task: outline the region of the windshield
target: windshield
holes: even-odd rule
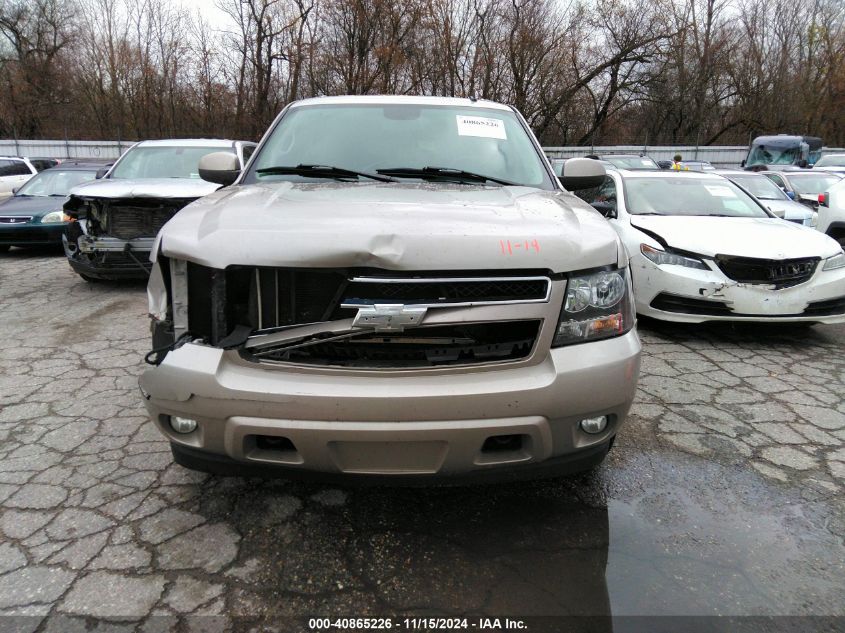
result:
[[[619,169],[637,170],[648,169],[655,170],[660,169],[656,162],[648,157],[635,156],[627,157],[621,157],[605,156],[600,158]]]
[[[746,162],[746,166],[759,165],[791,165],[798,161],[801,157],[800,147],[797,146],[789,148],[779,149],[761,145],[753,147]]]
[[[625,202],[628,212],[634,215],[703,216],[752,217],[770,217],[748,194],[726,179],[678,177],[668,176],[664,177],[629,177],[624,180]]]
[[[818,160],[814,165],[818,167],[829,166],[845,166],[845,155],[839,154],[841,155],[830,155],[824,156]]]
[[[528,134],[512,111],[472,107],[407,104],[326,104],[295,107],[288,111],[261,148],[243,182],[266,182],[283,180],[312,182],[317,179],[311,175],[272,172],[271,167],[307,165],[320,165],[367,173],[403,168],[414,170],[433,167],[461,170],[517,184],[552,189],[552,182]],[[421,179],[407,173],[395,175],[400,181]]]
[[[839,177],[834,175],[810,174],[802,174],[798,175],[789,175],[789,182],[795,192],[801,194],[815,195],[824,192],[833,184],[839,181]]]
[[[88,181],[94,180],[96,176],[96,170],[62,170],[58,168],[53,168],[41,172],[32,178],[17,191],[17,196],[66,196],[73,187]]]
[[[116,165],[109,178],[143,179],[148,178],[188,178],[199,179],[198,162],[205,155],[213,152],[226,151],[220,147],[140,146],[129,150],[126,154]]]
[[[758,199],[763,200],[786,200],[788,198],[779,187],[768,178],[761,175],[732,175],[728,178],[745,189]]]

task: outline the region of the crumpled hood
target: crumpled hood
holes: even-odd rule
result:
[[[179,178],[157,178],[155,179],[104,179],[92,181],[78,186],[71,190],[71,195],[86,198],[106,198],[110,199],[133,198],[164,198],[195,199],[209,194],[219,189],[220,185],[199,179]]]
[[[15,215],[34,216],[39,216],[54,211],[62,210],[66,197],[26,196],[12,196],[0,202],[0,215],[6,215],[11,216]]]
[[[835,255],[840,249],[839,245],[831,238],[813,229],[775,218],[736,218],[693,216],[631,216],[631,224],[658,236],[673,248],[712,257],[718,254],[757,258],[784,259],[818,256],[823,258]]]
[[[276,183],[229,187],[186,206],[158,233],[164,254],[217,268],[233,265],[256,265],[290,267],[368,267],[391,270],[444,270],[547,269],[559,272],[616,264],[619,258],[618,239],[610,226],[598,213],[571,194],[524,187],[489,187],[431,183]]]

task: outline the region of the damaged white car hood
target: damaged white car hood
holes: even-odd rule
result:
[[[689,252],[712,257],[718,254],[770,259],[786,259],[818,256],[824,258],[835,255],[840,249],[839,245],[829,237],[813,229],[775,218],[737,218],[694,216],[643,216],[631,215],[631,224],[635,227],[660,237],[669,247]]]
[[[219,189],[220,185],[199,179],[189,178],[157,178],[153,179],[102,179],[80,185],[71,190],[70,195],[82,198],[105,198],[109,199],[132,198],[163,198],[196,199],[207,195]]]
[[[289,267],[369,267],[392,270],[548,269],[558,272],[593,268],[617,263],[625,255],[613,230],[601,216],[569,193],[524,187],[495,187],[424,183],[277,183],[229,187],[188,205],[166,224],[158,236],[163,254],[220,269],[232,265],[255,265]]]

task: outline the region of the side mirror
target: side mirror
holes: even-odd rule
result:
[[[614,219],[618,217],[617,215],[616,206],[613,202],[607,201],[595,201],[590,204],[591,206],[608,219]]]
[[[16,187],[11,190],[12,195],[16,195],[20,188],[18,187]]]
[[[95,179],[102,179],[108,172],[109,171],[109,167],[103,167],[98,170],[95,175]]]
[[[226,186],[230,185],[237,179],[240,174],[240,168],[236,154],[224,151],[222,152],[215,152],[205,155],[199,160],[198,167],[199,174],[202,179],[210,182]]]
[[[744,168],[746,164],[746,160],[744,158],[741,162],[741,167],[743,167]]]
[[[599,161],[585,158],[572,158],[565,162],[562,169],[562,175],[557,178],[562,186],[569,191],[574,191],[601,186],[606,178],[606,171],[603,165]]]
[[[795,200],[796,196],[795,191],[785,190],[786,195],[792,200]]]

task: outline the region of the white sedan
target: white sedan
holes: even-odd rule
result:
[[[659,319],[686,322],[717,321],[824,322],[829,323],[845,322],[845,254],[838,242],[808,227],[780,220],[738,186],[718,175],[690,172],[659,172],[610,170],[603,186],[578,194],[608,218],[622,240],[630,256],[637,313]]]

